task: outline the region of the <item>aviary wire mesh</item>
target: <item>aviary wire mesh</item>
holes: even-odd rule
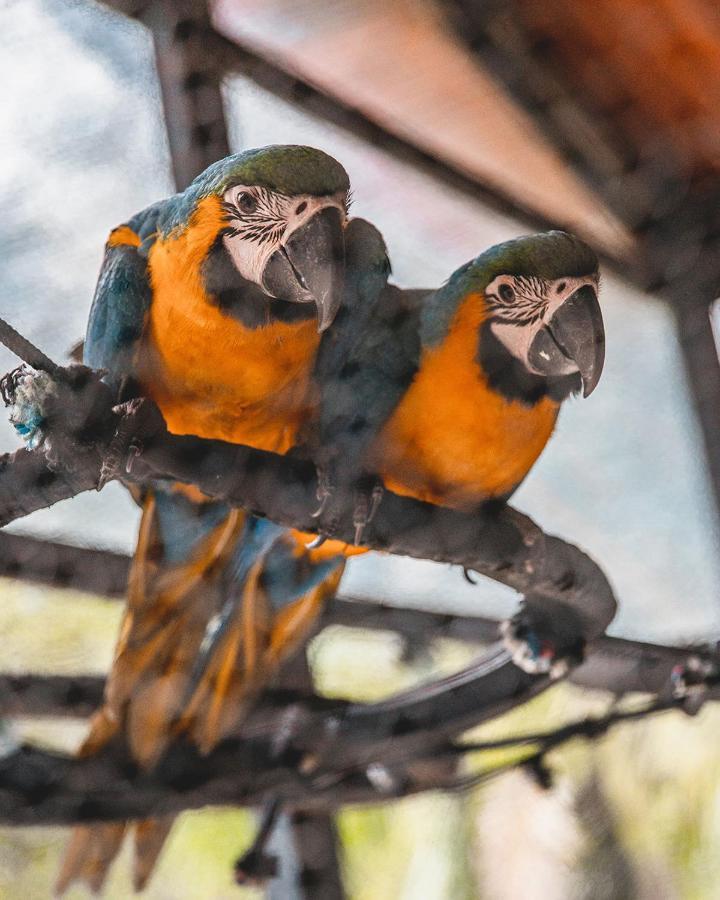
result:
[[[648,897],[665,880],[669,896],[709,897],[720,868],[710,848],[717,837],[718,762],[710,745],[718,714],[709,709],[699,722],[632,725],[602,746],[560,756],[561,788],[552,795],[540,794],[518,774],[470,797],[418,797],[381,810],[345,811],[339,819],[352,897],[531,897],[522,874],[532,871],[548,897],[598,896],[602,880]],[[65,0],[16,0],[0,9],[0,74],[3,83],[0,188],[2,266],[0,312],[58,361],[81,339],[107,232],[130,215],[174,189],[150,37],[144,28],[99,5]],[[609,352],[601,389],[588,402],[568,404],[551,445],[512,502],[547,529],[580,545],[603,565],[622,603],[613,634],[674,643],[707,640],[720,626],[717,526],[700,441],[671,314],[665,305],[607,272],[601,294]],[[311,117],[243,78],[233,75],[224,86],[232,149],[282,142],[308,143],[339,157],[351,175],[355,213],[373,221],[386,237],[398,285],[437,286],[461,263],[526,228],[339,129]],[[24,582],[20,571],[2,582],[0,674],[102,674],[109,664],[120,603]],[[473,650],[465,644],[442,640],[414,656],[394,633],[334,630],[322,634],[311,649],[320,685],[328,694],[374,698],[462,664]],[[471,586],[451,567],[373,554],[349,564],[340,595],[447,613],[502,617],[514,608],[516,596],[489,582]],[[251,827],[247,812],[211,810],[184,815],[148,892],[149,897],[226,897],[242,891],[228,886],[227,868]],[[123,489],[113,484],[100,494],[87,494],[14,523],[13,532],[127,554],[133,549],[138,513]],[[0,893],[10,898],[48,895],[65,834],[61,829],[3,829],[0,833]],[[515,715],[515,723],[547,723],[603,702],[563,688]],[[80,720],[30,720],[16,722],[19,732],[64,748],[75,746],[85,726]],[[127,897],[126,857],[115,867],[106,896]],[[18,446],[10,426],[1,425],[2,450]],[[17,362],[3,350],[0,371]]]

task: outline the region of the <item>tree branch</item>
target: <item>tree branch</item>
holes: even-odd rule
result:
[[[0,531],[0,575],[61,588],[67,587],[124,600],[130,560],[125,555],[104,550],[85,548]],[[569,680],[583,687],[605,690],[618,694],[634,691],[656,693],[667,689],[673,669],[686,666],[691,655],[712,656],[706,648],[691,646],[667,646],[604,636],[595,641],[583,664],[569,673]],[[342,595],[326,607],[321,626],[335,625],[374,630],[394,631],[407,641],[411,649],[426,646],[436,639],[445,638],[471,643],[490,643],[497,639],[500,622],[486,617],[439,613],[410,607],[400,607]],[[101,703],[104,679],[90,676],[47,676],[26,674],[21,676],[6,675],[0,683],[2,707],[6,714],[19,716],[86,715]]]
[[[36,509],[99,484],[107,476],[103,462],[113,455],[118,433],[133,437],[132,478],[142,480],[169,479],[194,484],[209,496],[240,506],[287,526],[312,531],[322,524],[313,519],[317,484],[313,462],[222,442],[169,434],[157,407],[149,400],[130,402],[119,413],[110,409],[112,399],[99,392],[100,384],[91,379],[93,420],[103,424],[94,443],[72,443],[88,399],[86,391],[63,394],[68,419],[76,430],[64,433],[59,415],[48,442],[54,453],[51,464],[40,451],[17,451],[0,470],[0,525]],[[556,538],[545,539],[541,530],[527,517],[507,506],[467,514],[387,493],[373,522],[366,528],[365,543],[371,549],[458,564],[485,574],[525,594],[526,615],[537,633],[551,635],[558,654],[572,653],[579,658],[578,647],[602,634],[614,615],[616,604],[612,591],[601,570],[582,551]],[[332,527],[332,536],[352,543],[351,497],[346,497],[348,515],[339,517],[343,525]],[[77,455],[66,449],[78,445]],[[58,461],[58,447],[66,451]]]
[[[348,803],[377,802],[430,789],[463,789],[512,767],[541,761],[543,754],[576,737],[596,739],[618,723],[681,707],[677,700],[659,698],[636,710],[613,710],[607,716],[571,722],[551,731],[486,742],[457,744],[444,739],[402,741],[402,750],[398,751],[398,737],[380,734],[366,743],[361,754],[351,748],[358,735],[351,730],[336,729],[337,716],[351,721],[358,711],[352,706],[322,710],[305,707],[298,743],[308,743],[309,735],[325,732],[328,751],[325,755],[281,760],[274,759],[270,744],[256,737],[225,741],[210,756],[202,757],[186,745],[174,747],[155,773],[142,773],[117,751],[78,760],[24,745],[0,761],[0,823],[18,825],[54,825],[160,816],[212,804],[258,805],[276,795],[285,809],[329,810]],[[445,762],[450,756],[527,745],[529,754],[470,776],[458,778]],[[386,704],[372,704],[363,709],[364,716],[384,718]],[[445,716],[443,732],[451,730],[451,717]],[[454,719],[453,728],[460,727],[460,719]],[[443,692],[446,700],[452,699],[446,688]],[[476,724],[486,716],[477,714]]]

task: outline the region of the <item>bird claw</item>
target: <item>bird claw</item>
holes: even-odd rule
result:
[[[342,503],[331,503],[337,492],[337,486],[334,478],[327,469],[318,466],[317,471],[318,481],[316,495],[321,505],[310,515],[315,519],[323,518],[323,527],[317,539],[305,546],[309,549],[315,549],[327,540],[329,535],[335,533],[336,525],[344,518],[345,509]],[[383,497],[384,487],[378,482],[373,482],[371,489],[367,483],[356,491],[353,510],[354,544],[360,545],[366,527],[373,521]]]
[[[319,506],[310,514],[311,518],[316,519],[320,518],[324,512],[326,507],[329,500],[329,495],[317,498],[320,502]]]
[[[329,473],[324,469],[318,466],[317,473],[317,479],[318,481],[316,493],[316,497],[319,502],[319,506],[315,511],[311,513],[311,517],[315,519],[320,518],[325,511],[330,500],[334,493],[334,485]]]
[[[103,458],[97,488],[98,492],[110,481],[122,476],[131,474],[136,460],[142,453],[142,443],[136,435],[137,427],[136,419],[146,401],[142,398],[136,398],[113,407],[113,412],[122,416]]]
[[[356,500],[354,509],[353,522],[355,529],[354,540],[354,544],[357,545],[361,544],[363,534],[366,527],[371,524],[378,510],[384,494],[384,489],[381,484],[375,483],[369,493],[365,490],[360,491]]]
[[[154,437],[164,432],[166,427],[161,412],[153,401],[145,397],[137,397],[112,407],[113,411],[120,419],[103,458],[97,490],[101,490],[108,481],[128,475],[138,476],[136,463],[140,459],[147,444],[151,443]]]
[[[322,546],[328,539],[328,535],[323,533],[319,533],[312,541],[308,542],[305,546],[307,550],[313,550],[318,548]]]

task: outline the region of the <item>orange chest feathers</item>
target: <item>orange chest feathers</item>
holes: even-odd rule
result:
[[[310,373],[319,341],[314,320],[297,323],[272,323],[260,328],[248,328],[219,309],[206,294],[202,276],[202,265],[222,226],[221,209],[216,197],[201,201],[187,228],[180,233],[157,241],[150,250],[149,263],[153,293],[140,373],[146,389],[160,406],[171,432],[224,440],[282,453],[290,449],[310,407]]]
[[[489,498],[502,496],[512,491],[527,474],[553,433],[559,405],[546,398],[531,407],[504,398],[489,387],[477,359],[478,332],[483,316],[481,299],[470,295],[460,306],[443,343],[423,352],[419,371],[393,416],[382,432],[373,453],[373,464],[381,473],[387,486],[395,492],[454,507],[472,507]]]

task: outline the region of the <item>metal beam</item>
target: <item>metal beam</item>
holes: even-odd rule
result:
[[[672,307],[676,319],[678,342],[682,352],[687,380],[700,427],[708,472],[716,509],[720,513],[720,364],[710,319],[710,304],[715,298],[710,296],[690,300],[684,292],[682,297],[677,295]]]
[[[140,18],[152,31],[155,48],[157,70],[160,83],[173,170],[177,188],[182,190],[201,172],[214,162],[228,155],[229,148],[221,87],[222,73],[213,49],[214,37],[206,3],[202,0],[152,0],[141,9]]]
[[[247,44],[241,44],[216,34],[216,52],[222,57],[227,73],[234,72],[248,79],[269,93],[307,114],[338,128],[358,139],[471,199],[475,199],[499,213],[519,219],[530,227],[547,228],[554,224],[516,198],[504,194],[419,147],[411,141],[397,135],[340,97],[327,94],[307,80],[288,70],[278,61]]]

